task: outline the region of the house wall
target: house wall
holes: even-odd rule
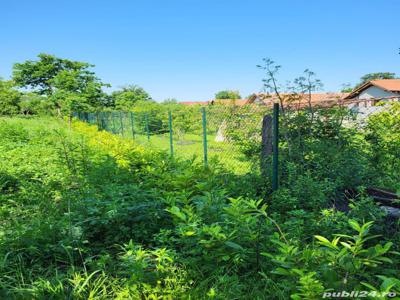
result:
[[[375,98],[390,97],[397,96],[399,95],[391,92],[389,92],[375,86],[371,86],[363,91],[358,95],[357,99],[368,99]]]
[[[379,100],[378,101],[374,100],[368,101],[370,99],[378,99],[388,97],[399,97],[396,99],[400,100],[400,95],[396,93],[386,91],[378,87],[374,86],[370,86],[370,87],[364,90],[357,96],[351,99],[354,100],[367,100],[356,103],[353,103],[347,106],[350,108],[357,107],[371,107],[375,105]],[[394,99],[390,100],[388,101],[393,101]]]

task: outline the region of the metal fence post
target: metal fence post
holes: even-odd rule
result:
[[[120,118],[121,132],[122,136],[124,136],[124,132],[123,119],[123,114],[120,110],[119,114]]]
[[[112,111],[111,114],[112,124],[113,128],[112,129],[112,133],[116,134],[117,133],[116,128],[116,126],[114,118],[114,111]]]
[[[149,142],[150,140],[150,135],[149,126],[149,122],[148,113],[146,113],[145,116],[145,122],[146,128],[147,138]]]
[[[205,107],[202,107],[202,118],[203,134],[203,138],[204,156],[204,164],[207,168],[208,164],[208,156],[207,149],[208,151],[207,144],[207,126],[206,111]]]
[[[105,131],[109,131],[109,112],[103,112],[103,117],[104,129]]]
[[[278,190],[279,184],[279,179],[278,181],[279,173],[278,175],[279,159],[279,152],[278,154],[279,148],[279,105],[278,103],[274,103],[273,110],[273,153],[272,184],[272,190],[274,191]]]
[[[101,126],[102,130],[107,130],[105,119],[104,114],[105,116],[105,112],[100,112],[100,118]]]
[[[132,136],[133,140],[135,138],[134,123],[134,113],[132,112],[130,112],[130,118],[131,124]]]
[[[96,121],[98,129],[99,130],[103,129],[101,127],[100,119],[99,114],[99,113],[100,112],[96,111]]]
[[[107,112],[106,117],[107,131],[109,132],[113,132],[112,127],[111,129],[112,123],[110,120],[110,119],[112,115],[112,112]]]
[[[173,136],[172,119],[172,115],[171,111],[168,112],[169,122],[169,131],[170,137],[169,135],[170,145],[170,149],[171,157],[173,157]]]

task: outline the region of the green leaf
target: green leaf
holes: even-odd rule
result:
[[[371,290],[374,291],[378,291],[375,287],[370,284],[369,284],[365,282],[361,282],[361,284],[367,287]]]
[[[291,275],[289,271],[285,269],[279,267],[277,268],[276,269],[272,271],[272,273],[280,275],[288,276]]]
[[[170,213],[176,217],[183,221],[186,221],[186,215],[180,211],[180,210],[177,206],[173,206],[169,209],[166,209],[166,211]]]
[[[359,224],[356,220],[355,220],[352,219],[348,221],[349,225],[355,230],[358,232],[362,232],[360,231],[362,230],[360,225]]]
[[[238,244],[235,243],[230,241],[226,241],[225,244],[227,246],[236,250],[244,251],[244,248]]]
[[[350,250],[352,250],[352,249],[351,245],[347,244],[349,243],[343,242],[341,242],[339,243]]]
[[[327,247],[331,249],[338,250],[338,249],[337,245],[332,243],[327,239],[324,237],[317,235],[315,235],[315,238],[318,239],[320,244]],[[337,242],[338,241],[334,242],[337,243]]]

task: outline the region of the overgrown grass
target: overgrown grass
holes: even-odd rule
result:
[[[254,166],[248,159],[233,143],[225,142],[215,142],[215,135],[207,135],[207,151],[208,159],[213,160],[217,160],[231,171],[237,174],[244,174],[254,170]],[[184,134],[173,138],[173,152],[175,156],[179,158],[190,159],[194,158],[198,163],[204,163],[204,147],[202,134]],[[168,133],[166,134],[152,134],[148,140],[147,135],[141,134],[135,134],[133,140],[141,145],[145,148],[162,150],[170,153],[170,138]],[[132,134],[128,136],[126,132],[124,135],[120,134],[122,136],[128,139],[132,139]]]
[[[378,208],[360,191],[361,196],[353,200],[351,212],[345,214],[330,207],[329,200],[343,181],[339,171],[336,186],[322,177],[331,174],[317,167],[339,165],[340,157],[320,162],[313,173],[300,174],[293,164],[289,166],[288,180],[272,198],[268,191],[268,183],[257,174],[235,174],[223,166],[212,162],[207,169],[196,159],[171,158],[167,152],[138,144],[127,137],[123,138],[76,121],[70,130],[63,121],[52,118],[1,118],[0,124],[0,298],[9,299],[289,299],[320,299],[323,292],[334,290],[390,290],[400,293],[398,246],[398,225],[388,222]],[[395,170],[391,167],[388,179]]]

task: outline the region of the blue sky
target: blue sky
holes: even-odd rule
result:
[[[0,77],[10,78],[13,63],[35,58],[38,53],[43,52],[66,58],[90,62],[96,65],[94,70],[103,81],[112,84],[114,89],[127,84],[138,84],[148,91],[156,100],[175,98],[182,101],[211,99],[219,89],[238,89],[243,97],[261,90],[263,73],[255,67],[263,57],[269,57],[283,66],[280,75],[282,82],[292,79],[308,68],[314,71],[324,84],[324,91],[334,91],[340,89],[343,83],[356,83],[363,74],[371,72],[388,71],[400,74],[400,56],[397,51],[400,46],[400,0],[330,0],[283,0],[269,1],[183,0],[103,1],[99,0],[41,1],[16,1],[2,1],[0,8]]]

